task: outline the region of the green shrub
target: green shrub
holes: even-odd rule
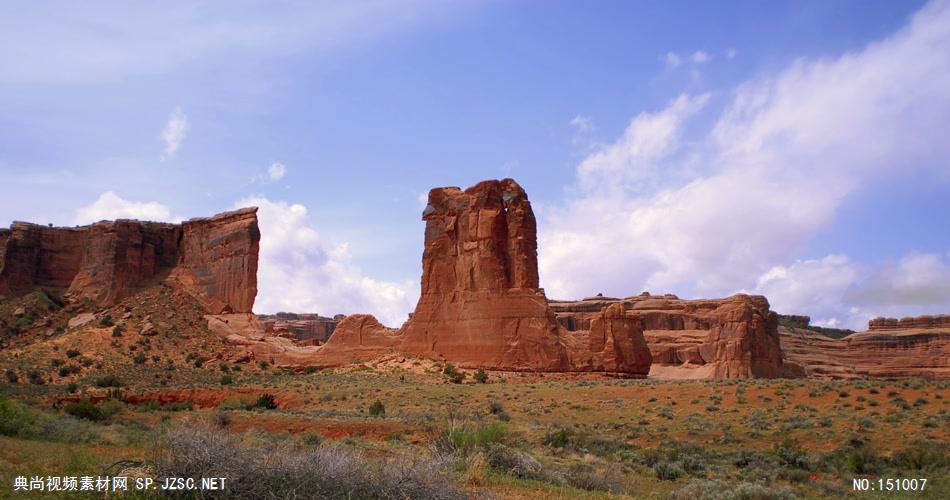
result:
[[[81,401],[69,403],[65,406],[64,411],[68,414],[78,418],[96,422],[102,421],[106,418],[100,409],[95,404],[88,400],[83,400]]]
[[[234,381],[232,376],[228,375],[222,375],[220,379],[220,384],[223,385],[231,385]]]
[[[125,330],[123,326],[121,325],[117,325],[113,328],[112,333],[112,337],[121,337]]]
[[[99,322],[99,326],[104,328],[114,326],[114,322],[111,316],[107,314],[101,318]]]
[[[679,462],[670,462],[664,461],[656,463],[653,467],[656,477],[661,480],[674,481],[686,474]]]
[[[67,386],[66,389],[68,393],[72,394],[78,391],[78,384],[74,382],[70,382]]]
[[[368,408],[369,415],[374,416],[381,416],[385,415],[385,409],[383,404],[378,398],[374,403],[370,405],[369,410]]]
[[[59,377],[65,377],[73,374],[77,374],[81,372],[81,368],[77,365],[69,364],[71,365],[62,366],[58,371]]]
[[[554,431],[550,431],[542,437],[542,444],[554,448],[565,448],[571,446],[573,435],[574,437],[573,431],[563,428],[561,428]]]
[[[278,406],[273,395],[265,393],[259,396],[257,400],[253,406],[253,408],[270,409],[276,409]]]
[[[501,443],[507,434],[507,428],[502,424],[498,422],[493,422],[486,425],[472,429],[459,429],[453,430],[448,433],[448,437],[454,449],[458,450],[467,451],[477,448],[482,448],[494,443]]]
[[[474,380],[479,383],[486,383],[488,379],[488,375],[487,374],[483,369],[480,369],[475,372],[474,376]]]
[[[51,366],[55,368],[58,367],[65,365],[65,361],[61,359],[55,358],[57,359],[51,359],[50,362]]]
[[[5,376],[8,383],[12,384],[16,384],[19,380],[17,374],[13,370],[9,369],[7,369],[5,373]]]
[[[104,388],[109,387],[121,387],[123,384],[120,378],[113,374],[110,374],[99,377],[94,380],[94,385],[98,387]]]
[[[38,385],[42,385],[46,382],[41,373],[37,370],[31,370],[28,374],[28,378],[31,384]]]
[[[65,352],[66,356],[70,358],[74,358],[80,355],[81,354],[79,350],[74,349],[70,349]]]

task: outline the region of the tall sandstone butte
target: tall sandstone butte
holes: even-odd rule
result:
[[[526,194],[514,180],[485,181],[463,191],[456,187],[431,189],[423,217],[426,223],[420,300],[410,319],[398,330],[386,328],[370,315],[354,315],[344,319],[326,344],[297,358],[297,362],[336,364],[369,359],[391,351],[447,360],[464,367],[527,371],[602,371],[644,376],[649,371],[651,356],[638,324],[627,320],[618,308],[598,317],[598,327],[582,334],[574,334],[561,327],[538,283],[536,221]]]
[[[0,230],[0,295],[18,295],[39,288],[63,290],[77,298],[90,300],[99,306],[109,306],[133,293],[137,287],[162,279],[176,280],[197,294],[212,313],[251,312],[257,291],[257,265],[260,234],[257,224],[256,208],[247,208],[207,218],[192,219],[181,224],[154,223],[131,220],[106,221],[75,228],[50,227],[14,221],[9,230]]]

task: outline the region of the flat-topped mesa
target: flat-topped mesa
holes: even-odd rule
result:
[[[868,323],[868,331],[906,330],[911,329],[932,329],[937,328],[946,329],[950,329],[950,315],[940,314],[942,315],[928,315],[912,317],[905,317],[900,319],[880,317],[872,319]]]
[[[644,376],[649,371],[650,355],[638,326],[612,313],[601,317],[599,327],[583,339],[561,328],[538,283],[536,221],[526,193],[514,180],[486,180],[463,191],[457,187],[436,188],[430,191],[423,217],[426,223],[421,295],[414,313],[398,331],[386,328],[370,317],[359,315],[344,318],[329,341],[308,360],[318,364],[341,364],[357,360],[364,360],[394,351],[449,361],[463,367],[526,371],[605,371]]]
[[[552,301],[551,305],[561,325],[569,331],[582,331],[592,328],[594,317],[619,303],[628,304],[623,315],[637,324],[642,330],[654,361],[649,375],[662,378],[773,378],[782,376],[782,360],[777,327],[777,315],[770,311],[768,301],[762,296],[735,295],[724,299],[682,300],[673,295],[652,296],[645,292],[639,295],[620,299],[597,296],[587,298],[581,301]]]
[[[207,218],[193,219],[181,224],[146,222],[131,220],[104,221],[74,228],[44,226],[15,221],[10,229],[0,232],[0,295],[18,295],[39,288],[67,291],[76,298],[88,299],[100,306],[113,305],[142,285],[162,279],[173,279],[182,283],[204,300],[211,312],[250,312],[257,292],[256,277],[260,233],[257,225],[256,208],[247,208]]]

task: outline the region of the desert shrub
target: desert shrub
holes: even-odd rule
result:
[[[474,380],[479,383],[486,383],[488,379],[488,375],[487,374],[483,369],[480,369],[475,372],[474,376]]]
[[[81,354],[79,350],[74,349],[70,349],[65,352],[66,356],[70,358],[74,358],[80,355]]]
[[[203,365],[205,361],[203,357],[198,357],[194,360],[193,364],[195,368],[201,368]]]
[[[679,462],[662,461],[655,464],[653,468],[657,478],[661,480],[674,481],[686,474]]]
[[[423,455],[394,457],[389,459],[371,459],[358,452],[339,445],[301,446],[290,440],[269,440],[251,447],[238,444],[250,436],[235,436],[221,430],[196,427],[174,427],[162,436],[156,455],[156,475],[164,477],[229,477],[228,497],[242,499],[300,497],[338,499],[365,498],[419,498],[444,499],[467,498],[466,494],[454,486],[448,473],[446,461],[436,456]]]
[[[109,374],[97,378],[93,381],[95,386],[104,388],[109,387],[121,387],[123,384],[120,378],[113,374]]]
[[[947,453],[950,448],[946,443],[941,443],[930,441],[918,441],[911,446],[894,454],[890,459],[890,463],[894,466],[902,469],[931,471],[941,469],[950,468],[950,454]]]
[[[609,463],[602,466],[595,466],[587,464],[579,464],[574,466],[569,469],[566,475],[568,483],[573,487],[590,491],[605,491],[613,493],[623,493],[626,489],[619,464],[613,463]]]
[[[8,383],[12,384],[16,384],[19,380],[17,374],[13,370],[9,369],[7,369],[5,373],[5,376]]]
[[[510,421],[510,416],[503,407],[500,402],[495,401],[489,404],[489,410],[491,414],[497,416],[500,420],[505,422]]]
[[[50,365],[55,368],[58,367],[65,365],[65,361],[61,359],[57,358],[50,360]]]
[[[258,365],[261,370],[265,370],[267,369],[269,365],[267,361],[265,360],[259,360],[258,363]]]
[[[442,371],[442,372],[448,379],[450,381],[457,384],[462,383],[466,375],[464,372],[460,372],[456,369],[454,365],[450,363],[446,363]]]
[[[88,400],[84,400],[76,402],[69,403],[64,407],[64,411],[68,414],[78,418],[96,422],[102,421],[106,419],[103,413],[98,406]]]
[[[781,443],[775,446],[773,450],[778,460],[780,465],[793,469],[810,470],[813,468],[813,464],[807,452],[796,442],[789,438],[785,438]]]
[[[268,393],[264,393],[259,396],[254,404],[252,408],[257,408],[270,410],[278,407],[274,396]]]
[[[113,328],[112,333],[112,337],[121,337],[124,332],[124,327],[121,325],[117,325]]]
[[[109,419],[125,410],[126,406],[127,405],[120,400],[115,398],[110,398],[98,404],[99,409],[105,420]]]
[[[111,316],[107,314],[101,318],[99,322],[99,326],[104,328],[106,327],[110,327],[114,326],[114,322]]]
[[[371,404],[368,410],[370,416],[385,416],[385,408],[382,402],[378,399],[373,403]]]
[[[37,385],[41,385],[45,384],[45,380],[42,374],[37,370],[31,370],[28,374],[28,379],[31,384]]]
[[[133,358],[133,362],[136,364],[143,364],[145,363],[147,359],[147,355],[143,352],[138,352]]]
[[[77,374],[81,372],[81,368],[77,365],[69,364],[71,365],[62,366],[58,371],[59,377],[65,377],[73,374]]]
[[[494,443],[488,447],[487,456],[489,466],[493,469],[518,478],[527,479],[550,479],[545,473],[543,465],[531,455],[523,451],[508,447],[502,444]]]
[[[8,399],[0,394],[0,435],[11,436],[20,436],[24,429],[32,425],[36,419],[30,410],[24,406]]]
[[[722,480],[693,479],[685,486],[671,495],[671,500],[793,500],[799,498],[794,491],[786,487],[779,487],[775,485],[765,486],[759,483],[742,482],[732,487]]]
[[[185,400],[171,403],[164,405],[160,408],[167,411],[189,411],[193,410],[194,406],[193,401],[189,400]]]
[[[234,380],[232,376],[228,375],[222,375],[219,381],[221,385],[230,385],[232,384]]]
[[[574,434],[572,430],[564,428],[560,428],[555,430],[547,432],[542,438],[542,444],[553,448],[566,448],[571,446],[573,440]]]

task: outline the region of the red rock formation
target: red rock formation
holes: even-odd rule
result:
[[[264,326],[265,332],[272,335],[285,336],[297,340],[299,346],[308,343],[312,345],[321,345],[327,341],[339,323],[341,319],[324,317],[317,314],[302,314],[281,312],[271,315],[258,315],[258,318]]]
[[[500,181],[485,181],[464,191],[456,187],[432,189],[423,217],[426,223],[421,297],[411,318],[398,330],[386,329],[371,317],[361,315],[348,317],[340,323],[330,340],[308,359],[314,364],[331,365],[369,359],[394,351],[447,360],[463,367],[535,371],[613,371],[643,376],[648,371],[650,358],[639,329],[613,311],[600,317],[596,333],[582,342],[567,333],[559,324],[542,291],[538,286],[536,224],[531,205],[523,189],[510,178]]]
[[[834,339],[805,328],[780,328],[783,352],[787,364],[799,366],[808,378],[834,379],[881,378],[892,379],[914,377],[945,380],[950,378],[950,326],[947,315],[895,319],[877,318],[869,321],[869,331],[856,333],[840,339]]]
[[[112,305],[146,283],[161,279],[173,279],[183,283],[205,301],[212,312],[251,311],[256,293],[256,277],[259,234],[255,207],[221,214],[212,218],[191,220],[180,225],[127,220],[105,221],[87,226],[72,228],[49,227],[17,222],[0,234],[0,294],[23,294],[37,287],[67,291],[76,298],[87,298],[102,306]]]
[[[668,378],[735,378],[758,377],[772,378],[780,376],[782,363],[777,328],[777,316],[770,311],[768,301],[762,296],[736,295],[725,299],[711,300],[680,300],[675,295],[653,296],[646,293],[621,300],[599,296],[573,302],[555,301],[551,303],[560,323],[570,331],[594,330],[597,315],[626,302],[624,316],[641,328],[652,355],[653,363],[650,376]]]

